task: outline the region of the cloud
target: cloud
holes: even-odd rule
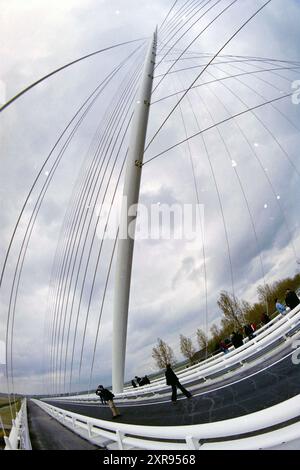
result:
[[[256,301],[256,287],[263,282],[261,260],[268,283],[293,274],[296,268],[294,251],[299,255],[300,242],[297,201],[299,197],[299,134],[296,129],[300,108],[285,100],[272,107],[264,107],[254,115],[249,113],[189,141],[143,167],[140,201],[148,208],[153,204],[182,204],[199,202],[204,205],[205,250],[200,237],[195,240],[138,240],[135,246],[130,303],[126,368],[126,378],[147,373],[153,366],[151,350],[159,336],[172,345],[179,360],[178,338],[180,333],[194,338],[197,327],[206,328],[206,294],[208,299],[208,326],[221,319],[216,304],[220,290],[231,290],[231,262],[235,289],[238,295],[252,302]],[[98,215],[91,210],[94,204],[98,207],[103,199],[110,204],[128,142],[128,135],[118,134],[123,118],[125,126],[129,118],[122,115],[126,89],[135,68],[143,63],[144,50],[124,67],[104,90],[66,150],[46,193],[29,242],[15,306],[15,290],[9,303],[14,273],[26,226],[42,186],[51,177],[50,170],[68,136],[59,144],[42,173],[21,221],[11,253],[2,291],[0,340],[4,340],[10,310],[9,333],[14,319],[13,364],[15,390],[32,394],[52,389],[52,383],[59,380],[59,369],[64,372],[66,356],[67,391],[75,336],[72,389],[87,388],[106,279],[113,247],[111,241],[104,242],[95,279],[93,297],[88,305],[102,239],[96,236],[90,251]],[[141,37],[150,37],[156,24],[161,22],[171,5],[160,2],[75,0],[47,2],[13,0],[3,2],[1,32],[6,41],[1,41],[2,77],[9,97],[34,80],[62,64],[88,52],[116,43]],[[71,68],[28,93],[1,115],[1,258],[2,262],[19,212],[38,171],[65,126],[88,95],[138,44],[133,44],[98,56]],[[265,72],[259,75],[265,82],[252,75],[200,87],[188,94],[190,101],[185,98],[147,150],[146,160],[192,134],[250,106],[277,96],[281,88],[289,93],[291,82],[299,76],[298,70],[286,70],[279,73]],[[224,49],[224,54],[231,54],[299,60],[299,2],[291,1],[288,6],[275,0]],[[233,7],[192,45],[193,58],[181,61],[173,68],[192,67],[208,60],[195,55],[201,52],[215,52],[233,32],[263,2],[248,0]],[[111,378],[111,341],[115,267],[113,262],[106,293],[96,351],[92,385],[101,380],[109,385]],[[198,84],[229,74],[268,68],[274,65],[256,61],[214,65],[205,72]],[[158,99],[186,87],[196,78],[201,69],[191,69],[166,77],[152,97]],[[148,143],[178,100],[176,96],[152,105],[147,138]],[[221,10],[221,4],[192,28],[177,44],[172,52],[178,54]],[[55,343],[55,378],[49,368],[53,338]],[[122,103],[109,123],[106,118],[124,92]],[[154,73],[160,76],[171,63],[163,62]],[[112,211],[115,215],[122,195],[119,188]],[[181,34],[192,23],[187,15]],[[83,357],[80,383],[78,371],[82,350]],[[166,43],[169,37],[166,33],[159,38]],[[103,147],[97,154],[96,149],[101,139]],[[120,147],[119,160],[112,166]],[[87,190],[81,193],[84,179]],[[218,61],[228,61],[229,57],[221,57]],[[132,106],[128,94],[128,110]],[[267,130],[257,118],[266,124]]]

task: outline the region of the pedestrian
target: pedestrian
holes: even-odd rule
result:
[[[144,380],[144,378],[141,378],[138,384],[139,384],[139,387],[141,387],[145,385]]]
[[[300,303],[300,301],[298,297],[295,292],[290,289],[287,289],[286,294],[285,301],[287,306],[292,310],[296,308]]]
[[[170,364],[167,364],[166,367],[165,375],[166,379],[166,384],[172,387],[172,402],[174,405],[177,401],[177,389],[178,387],[187,398],[191,398],[192,394],[181,385],[178,378],[172,369]]]
[[[276,310],[277,310],[279,314],[284,315],[286,312],[286,308],[281,304],[277,298],[275,300],[275,304]]]
[[[132,379],[131,383],[133,387],[133,388],[137,388],[136,382],[133,380]]]
[[[150,382],[150,381],[147,376],[145,376],[140,380],[139,385],[139,386],[143,386],[151,383]]]
[[[267,312],[263,313],[261,320],[261,322],[265,325],[271,321],[271,320],[268,314],[266,313]]]
[[[239,348],[239,347],[243,346],[243,336],[238,332],[236,332],[234,331],[231,336],[231,341],[235,349]]]
[[[107,389],[104,388],[103,385],[99,385],[96,391],[96,394],[100,397],[102,404],[108,404],[111,410],[113,415],[113,419],[114,419],[121,416],[121,415],[115,405],[113,400],[114,396],[114,394]]]
[[[220,349],[224,354],[228,354],[229,353],[227,344],[223,341],[221,341],[219,345]]]
[[[150,381],[147,375],[145,375],[143,381],[144,379],[144,383],[146,384],[150,384]]]
[[[255,337],[254,332],[251,326],[251,325],[248,324],[244,326],[244,330],[245,334],[249,339],[250,340],[251,340]]]
[[[139,386],[140,386],[140,383],[142,379],[140,377],[136,376],[135,377],[136,381]]]

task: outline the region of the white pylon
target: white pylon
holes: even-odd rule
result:
[[[125,361],[128,315],[131,277],[136,217],[136,204],[138,203],[143,159],[149,112],[153,81],[157,42],[157,28],[149,47],[146,58],[137,101],[135,108],[130,137],[124,186],[119,235],[117,250],[116,269],[116,274],[114,292],[113,330],[112,347],[112,384],[114,393],[119,393],[123,392],[124,380]]]

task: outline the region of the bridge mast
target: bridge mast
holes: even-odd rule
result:
[[[112,383],[114,393],[119,393],[123,391],[124,379],[128,313],[133,253],[137,210],[135,205],[138,203],[143,159],[149,112],[153,81],[157,42],[157,28],[148,49],[139,91],[138,100],[136,104],[132,123],[123,193],[120,228],[117,250],[116,271],[114,294],[112,366]]]

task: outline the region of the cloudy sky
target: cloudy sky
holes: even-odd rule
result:
[[[17,392],[40,393],[52,390],[53,375],[49,369],[51,346],[56,370],[54,380],[68,386],[73,352],[72,390],[84,389],[88,385],[99,316],[102,311],[94,364],[92,385],[101,382],[111,385],[111,349],[114,266],[113,262],[104,301],[103,295],[113,247],[112,240],[102,242],[96,221],[103,201],[109,208],[114,197],[112,215],[116,216],[121,199],[123,176],[113,197],[128,144],[128,132],[122,137],[135,103],[138,80],[148,44],[156,25],[160,25],[174,2],[169,0],[51,0],[0,0],[1,99],[5,101],[46,73],[85,54],[116,44],[137,39],[141,40],[100,54],[63,71],[32,90],[0,114],[1,128],[1,266],[20,211],[38,172],[43,169],[22,217],[9,258],[1,290],[0,341],[8,339],[9,365],[14,377],[10,384]],[[298,211],[299,191],[299,145],[300,109],[289,97],[244,115],[203,133],[146,164],[143,170],[140,201],[148,207],[164,204],[196,204],[198,200],[204,208],[204,245],[200,234],[193,240],[137,240],[135,247],[129,317],[126,368],[126,378],[151,372],[154,366],[150,353],[159,336],[173,346],[177,360],[181,359],[178,337],[182,333],[194,338],[197,327],[205,328],[221,318],[216,303],[221,290],[227,290],[250,302],[256,301],[256,286],[295,273],[300,250]],[[145,161],[184,139],[233,115],[292,92],[292,82],[300,79],[300,2],[296,0],[274,0],[234,38],[196,82],[197,87],[188,93],[146,151]],[[253,13],[264,4],[263,0],[212,1],[190,1],[190,10],[184,10],[184,0],[178,0],[174,12],[177,27],[159,32],[158,62],[164,59],[156,69],[147,141],[151,140],[180,97],[179,91],[189,87],[211,57],[203,54],[215,54]],[[51,169],[69,134],[63,138],[44,167],[44,162],[61,133],[90,94],[119,64],[120,69],[102,92],[67,148],[54,174]],[[29,238],[25,258],[19,256],[24,235],[44,183],[49,183]],[[179,55],[220,12],[229,8],[205,30],[176,64],[169,75],[160,84],[161,78]],[[229,75],[240,75],[236,78],[205,84]],[[75,207],[82,194],[86,194],[77,213]],[[59,379],[58,368],[68,373]],[[78,372],[82,350],[81,378]],[[92,160],[98,147],[99,159]]]

